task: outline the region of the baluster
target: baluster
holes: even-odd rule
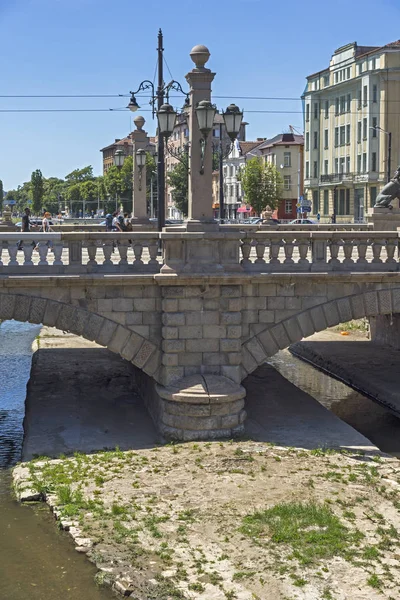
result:
[[[266,242],[259,239],[255,240],[256,245],[255,249],[257,257],[255,261],[256,264],[265,264],[266,262],[264,257],[265,255]]]
[[[55,242],[53,245],[54,260],[53,265],[63,265],[62,258],[63,246],[63,242]]]
[[[33,251],[33,247],[32,243],[28,242],[26,245],[25,242],[23,246],[24,260],[24,266],[32,266],[33,264],[32,257]]]
[[[283,240],[285,257],[284,264],[294,264],[294,261],[292,257],[294,248],[294,239],[288,237]]]
[[[382,249],[384,242],[383,240],[375,240],[375,238],[372,242],[372,248],[373,256],[372,263],[378,264],[376,263],[382,263],[382,259],[380,257]]]
[[[280,264],[279,255],[282,243],[281,239],[277,241],[275,240],[271,240],[270,247],[269,257],[270,259],[269,261],[270,265],[276,265]]]
[[[387,256],[386,263],[396,263],[396,261],[394,258],[395,252],[398,247],[398,241],[396,240],[390,239],[386,241],[386,245],[385,247]]]
[[[344,257],[343,264],[347,266],[355,265],[354,264],[354,262],[352,258],[353,248],[353,240],[343,240],[342,243],[343,247]]]
[[[335,239],[331,239],[330,244],[329,242],[330,256],[331,257],[328,262],[328,263],[333,266],[339,265],[340,263],[338,259],[338,255],[340,246],[337,240]]]
[[[358,264],[367,264],[366,255],[367,250],[368,246],[368,242],[369,241],[361,239],[363,240],[356,240],[354,241],[356,249],[358,254],[358,258],[356,262]]]
[[[243,259],[240,261],[243,266],[247,266],[247,265],[251,264],[250,258],[251,248],[251,244],[246,238],[245,240],[241,242],[240,246]]]
[[[113,264],[111,260],[111,256],[114,250],[113,241],[110,240],[103,243],[102,250],[103,248],[103,253],[104,257],[103,266],[109,266]]]
[[[143,249],[143,244],[139,241],[134,241],[132,244],[132,248],[134,253],[135,259],[133,263],[134,267],[138,267],[143,265],[143,262],[141,258],[142,257]]]
[[[3,246],[3,242],[0,242],[0,267],[4,266],[3,265],[2,258]]]
[[[156,239],[149,241],[148,246],[149,255],[150,255],[149,265],[157,265],[159,264],[157,259],[158,251],[158,241],[159,240]]]
[[[39,257],[39,261],[38,265],[41,266],[48,265],[47,256],[49,248],[46,242],[40,242],[38,246]]]
[[[8,247],[7,247],[10,260],[8,266],[16,266],[19,264],[17,260],[18,245],[15,245],[10,242],[8,242]]]
[[[297,242],[300,259],[299,257],[299,264],[309,264],[309,260],[307,258],[308,253],[309,249],[309,241],[300,239]]]
[[[93,241],[89,241],[87,245],[87,249],[89,260],[87,264],[89,265],[87,266],[95,266],[98,264],[96,260],[97,246],[97,241],[95,240]]]
[[[128,263],[127,258],[127,254],[129,245],[129,241],[119,241],[118,244],[118,250],[120,258],[119,265],[127,265]]]

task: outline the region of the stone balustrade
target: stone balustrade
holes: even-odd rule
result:
[[[159,271],[161,265],[158,259],[159,236],[157,232],[114,233],[110,232],[90,233],[86,232],[62,233],[46,233],[42,232],[16,233],[0,233],[0,273],[47,273],[57,274],[99,272],[124,272],[155,273]]]
[[[193,232],[172,230],[159,233],[155,231],[119,233],[112,232],[36,233],[0,233],[0,273],[9,274],[51,273],[55,274],[108,272],[117,273],[162,273],[167,274],[182,273],[265,273],[347,271],[398,271],[400,233],[396,231],[379,232],[358,230],[312,231],[279,231],[268,229],[256,229],[239,230],[235,228],[227,230]],[[163,256],[158,256],[160,238],[163,246]]]

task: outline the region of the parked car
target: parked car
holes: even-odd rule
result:
[[[310,219],[295,219],[288,224],[291,225],[305,225],[316,224],[316,222]]]

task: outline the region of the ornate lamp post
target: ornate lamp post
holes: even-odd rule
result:
[[[119,149],[115,151],[114,158],[114,165],[119,169],[121,169],[124,163],[125,159],[125,155],[123,151],[124,150]]]

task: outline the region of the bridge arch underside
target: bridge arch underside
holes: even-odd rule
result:
[[[159,369],[160,363],[160,353],[156,345],[135,332],[112,320],[79,307],[62,302],[33,295],[6,293],[0,293],[0,320],[14,320],[52,327],[77,335],[105,347],[111,351],[118,354],[148,375],[154,377]]]
[[[274,324],[269,325],[242,344],[242,380],[280,350],[286,349],[291,345],[318,332],[355,319],[390,316],[400,314],[400,287],[382,286],[382,289],[369,289],[365,291],[337,297],[328,301],[321,300],[319,304],[283,319]],[[396,327],[395,335],[400,330]],[[392,322],[391,318],[386,324]],[[381,319],[380,323],[385,323]]]

